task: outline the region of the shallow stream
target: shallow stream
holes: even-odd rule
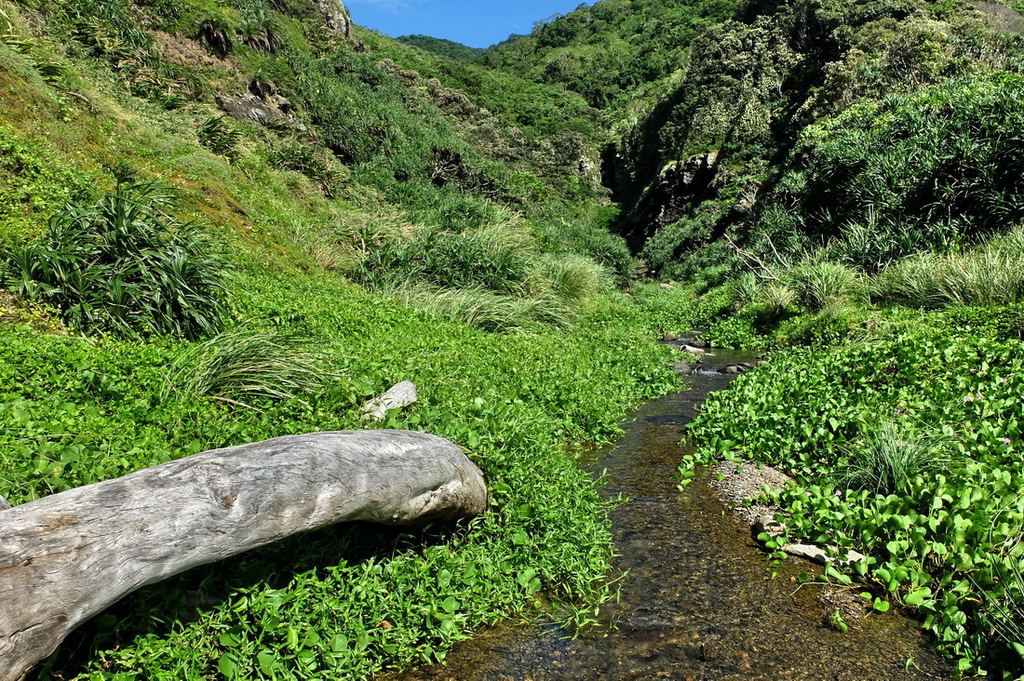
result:
[[[673,477],[685,450],[677,443],[708,393],[726,387],[729,376],[700,372],[689,378],[690,389],[645,404],[625,425],[627,432],[614,448],[600,453],[587,465],[596,472],[605,471],[604,494],[629,497],[612,514],[616,550],[615,569],[625,573],[620,601],[601,608],[600,621],[614,625],[608,636],[597,632],[574,639],[556,624],[497,627],[457,646],[443,667],[421,668],[396,678],[405,680],[512,681],[571,679],[672,679],[700,681],[754,679],[876,680],[953,678],[952,668],[938,657],[914,623],[895,614],[873,614],[860,621],[849,621],[849,630],[841,633],[828,619],[834,608],[819,600],[821,584],[797,585],[795,575],[815,571],[812,565],[794,558],[774,565],[752,539],[749,528],[730,516],[702,478],[679,493]],[[705,359],[704,369],[719,368],[749,358],[719,354]]]

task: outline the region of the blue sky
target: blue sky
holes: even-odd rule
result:
[[[555,13],[566,14],[582,4],[594,4],[580,0],[343,0],[355,23],[391,36],[422,34],[455,41],[474,47],[486,47],[501,41],[513,33],[529,33],[535,21],[546,19]]]

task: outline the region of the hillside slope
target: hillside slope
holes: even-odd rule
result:
[[[847,258],[859,266],[1000,231],[1019,219],[1015,141],[992,138],[993,129],[1016,136],[1016,74],[1021,69],[1021,14],[998,3],[867,2],[850,4],[811,0],[777,3],[697,4],[604,0],[488,50],[482,62],[579,92],[603,110],[603,124],[613,135],[604,155],[603,178],[624,211],[618,227],[650,269],[671,277],[698,277],[713,285],[740,271],[741,260],[729,254],[725,235],[763,258],[772,256],[765,237],[789,257],[834,240],[838,249],[860,249]],[[938,121],[949,117],[949,127],[929,132],[915,126]],[[596,85],[609,88],[609,95],[593,95]],[[890,141],[907,139],[902,149],[893,149]],[[928,157],[913,158],[927,148]]]

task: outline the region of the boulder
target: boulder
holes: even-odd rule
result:
[[[215,100],[218,106],[234,119],[245,121],[251,121],[265,126],[271,124],[288,128],[304,133],[309,133],[308,127],[296,118],[285,111],[285,107],[291,108],[291,101],[278,97],[276,105],[265,102],[250,92],[236,95],[229,95],[225,93],[219,93],[215,95]]]
[[[686,362],[678,362],[670,365],[670,369],[678,374],[683,375],[690,375],[694,370],[693,366]]]
[[[265,103],[258,97],[250,93],[241,94],[234,96],[219,92],[215,97],[217,105],[229,115],[237,120],[248,120],[262,125],[266,125],[285,116],[284,112],[274,106]]]

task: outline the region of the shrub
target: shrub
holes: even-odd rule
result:
[[[267,160],[273,166],[301,173],[313,181],[324,195],[330,198],[337,196],[343,184],[344,175],[336,160],[323,150],[293,139],[278,146],[267,154]]]
[[[243,41],[249,48],[262,53],[272,53],[277,51],[282,45],[281,29],[273,12],[264,0],[236,0],[236,5],[242,20],[241,28]]]
[[[593,221],[566,216],[571,211],[560,204],[548,204],[561,210],[556,214],[554,208],[549,208],[553,214],[534,216],[544,218],[534,227],[543,250],[555,252],[569,251],[585,255],[614,272],[617,284],[625,285],[636,278],[636,263],[624,238],[612,232],[614,219],[617,213],[614,209],[602,209]]]
[[[216,154],[228,157],[233,156],[242,135],[238,129],[226,121],[225,115],[210,118],[198,128],[197,134],[200,144]]]
[[[190,225],[181,223],[163,211],[172,199],[154,183],[124,185],[91,205],[68,205],[51,221],[42,239],[3,255],[5,269],[4,282],[11,291],[28,300],[55,306],[67,324],[84,331],[103,331],[125,336],[165,333],[192,339],[217,332],[225,319],[223,276],[226,263],[210,252],[204,237]]]
[[[909,94],[893,94],[879,101],[864,99],[832,118],[825,118],[805,129],[802,140],[808,184],[795,210],[807,234],[831,234],[839,240],[834,252],[843,262],[870,270],[891,260],[927,247],[943,247],[996,231],[1024,217],[1024,185],[1021,181],[1024,110],[1021,74],[998,72],[954,78]]]
[[[760,289],[759,280],[756,274],[752,272],[745,272],[734,281],[734,288],[738,302],[745,305],[758,301]]]

